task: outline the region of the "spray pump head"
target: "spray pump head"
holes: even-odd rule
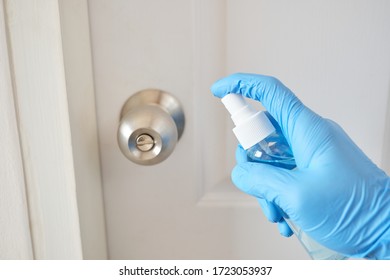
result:
[[[238,140],[245,150],[251,147],[259,142],[271,134],[276,130],[266,115],[263,111],[257,111],[247,103],[243,96],[236,94],[230,93],[223,97],[221,100],[224,105],[231,115],[231,117],[235,125],[233,131],[236,136]]]

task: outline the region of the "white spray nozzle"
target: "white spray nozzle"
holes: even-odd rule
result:
[[[242,96],[238,94],[228,94],[221,99],[221,100],[224,105],[231,115],[235,114],[236,112],[240,110],[244,107],[248,105],[243,96]]]
[[[221,99],[222,102],[231,115],[233,121],[236,126],[233,131],[241,145],[242,145],[245,150],[256,144],[271,134],[275,131],[275,129],[265,113],[261,111],[257,111],[251,107],[241,95],[232,93],[227,95]]]

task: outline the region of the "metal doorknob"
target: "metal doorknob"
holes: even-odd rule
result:
[[[177,142],[180,138],[183,132],[185,123],[184,113],[178,99],[169,93],[155,89],[148,89],[137,92],[127,100],[122,109],[120,117],[120,122],[118,130],[118,143],[121,151],[126,157],[135,163],[143,165],[151,165],[159,163],[166,159],[173,151]]]

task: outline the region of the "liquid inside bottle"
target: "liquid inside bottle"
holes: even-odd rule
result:
[[[295,160],[292,152],[285,138],[281,136],[278,132],[275,132],[270,135],[258,143],[251,147],[247,151],[247,155],[249,160],[255,162],[265,163],[290,170],[295,168],[296,166]]]
[[[277,130],[258,143],[246,150],[248,159],[253,162],[263,163],[291,170],[297,167],[296,166],[294,156],[288,143],[278,127]],[[289,220],[285,214],[281,213],[287,223],[312,259],[323,260],[337,260],[346,259],[346,257],[321,245],[311,238],[290,220]]]

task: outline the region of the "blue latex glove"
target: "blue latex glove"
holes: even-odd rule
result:
[[[210,88],[215,96],[222,97],[229,93],[236,93],[260,101],[280,126],[293,151],[297,165],[296,169],[288,170],[265,164],[247,162],[244,151],[239,147],[236,154],[238,162],[232,173],[232,179],[235,185],[243,191],[260,199],[262,207],[269,220],[279,223],[282,234],[287,235],[291,233],[280,214],[280,209],[297,225],[311,237],[325,246],[348,256],[360,258],[390,259],[390,178],[366,156],[337,124],[330,120],[322,118],[308,108],[285,86],[275,78],[251,74],[234,74],[218,81]]]

